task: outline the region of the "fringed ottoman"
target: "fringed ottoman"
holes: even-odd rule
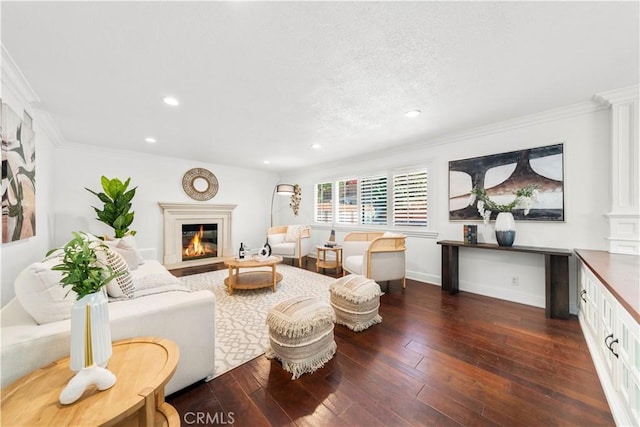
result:
[[[357,332],[362,331],[378,323],[382,322],[382,318],[378,313],[379,303],[381,292],[380,286],[374,281],[360,275],[350,274],[335,281],[330,287],[330,301],[336,315],[336,323],[344,325],[350,329]]]
[[[286,300],[278,304],[269,311],[266,321],[269,328],[270,345],[266,350],[265,355],[270,359],[275,358],[281,361],[283,369],[288,372],[292,373],[292,379],[295,380],[305,373],[311,373],[320,368],[334,356],[336,349],[336,345],[333,332],[335,317],[334,311],[328,303],[317,298],[297,296]]]

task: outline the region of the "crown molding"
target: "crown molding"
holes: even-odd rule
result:
[[[593,100],[607,107],[611,105],[629,101],[637,100],[639,98],[640,86],[638,85],[634,85],[623,88],[616,89],[599,93],[593,96]]]
[[[25,104],[31,104],[40,102],[39,98],[5,47],[2,44],[2,59],[1,64],[2,80],[2,84],[6,85],[15,91],[25,102]]]
[[[458,132],[438,138],[432,140],[430,145],[438,145],[445,144],[486,136],[520,128],[528,127],[549,122],[576,116],[596,112],[606,108],[591,101],[586,101],[566,106],[544,111],[507,120]]]
[[[34,107],[34,127],[38,128],[44,131],[44,132],[50,140],[53,145],[57,147],[63,147],[67,143],[61,132],[57,126],[55,121],[49,112],[39,109]]]
[[[54,145],[59,147],[65,144],[65,140],[51,115],[46,111],[40,108],[40,100],[35,90],[31,87],[26,78],[5,47],[2,45],[1,59],[2,85],[8,88],[16,94],[29,108],[29,113],[34,119],[34,126],[42,130],[49,138]]]
[[[390,149],[381,150],[358,156],[357,161],[374,160],[387,157],[391,154],[411,152],[429,147],[429,148],[463,141],[536,125],[581,115],[588,114],[608,109],[608,105],[599,104],[594,100],[590,100],[515,118],[444,135],[429,139],[424,139],[396,146]],[[311,168],[284,171],[288,174],[299,171],[322,170],[327,169],[327,164],[321,164]],[[331,162],[331,167],[337,167],[353,164],[354,158]]]

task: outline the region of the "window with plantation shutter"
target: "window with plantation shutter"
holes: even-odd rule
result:
[[[379,176],[365,177],[360,179],[360,224],[368,224],[387,225],[387,204],[388,199],[387,192],[387,175],[377,175]]]
[[[337,217],[336,219],[338,223],[347,224],[359,224],[358,211],[358,196],[357,192],[358,186],[358,179],[351,179],[349,180],[338,181],[337,210]]]
[[[316,195],[315,199],[316,203],[315,214],[315,221],[321,223],[333,223],[333,187],[332,183],[321,183],[316,185]]]
[[[428,219],[428,165],[392,170],[375,171],[368,175],[360,175],[347,179],[315,184],[315,222],[321,224],[325,223],[347,225],[341,229],[347,229],[354,225],[361,226],[362,229],[387,230],[397,227],[399,232],[412,233],[419,235],[430,233],[433,225]]]
[[[398,173],[393,175],[393,226],[422,226],[426,227],[428,225],[427,208],[427,170],[423,169],[406,173]]]

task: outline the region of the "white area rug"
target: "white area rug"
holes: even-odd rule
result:
[[[228,269],[181,277],[181,282],[191,290],[211,290],[216,295],[216,336],[215,373],[216,377],[264,353],[269,342],[268,329],[265,322],[268,311],[278,303],[291,297],[301,295],[319,297],[329,301],[329,287],[336,279],[279,263],[277,270],[283,275],[283,279],[277,286],[276,293],[270,288],[251,290],[234,290],[233,295],[229,296],[223,281],[228,275]]]

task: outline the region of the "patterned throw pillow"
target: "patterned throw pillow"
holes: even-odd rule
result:
[[[107,283],[107,292],[110,297],[117,298],[124,298],[128,299],[133,298],[135,289],[132,277],[131,272],[124,257],[114,250],[109,249],[104,251],[106,252],[106,264],[112,268],[114,273],[119,273],[121,274]]]
[[[100,242],[105,244],[118,253],[123,256],[129,266],[130,270],[134,270],[144,263],[144,259],[138,250],[137,245],[133,236],[127,236],[123,238],[112,239],[105,235],[105,240]]]

